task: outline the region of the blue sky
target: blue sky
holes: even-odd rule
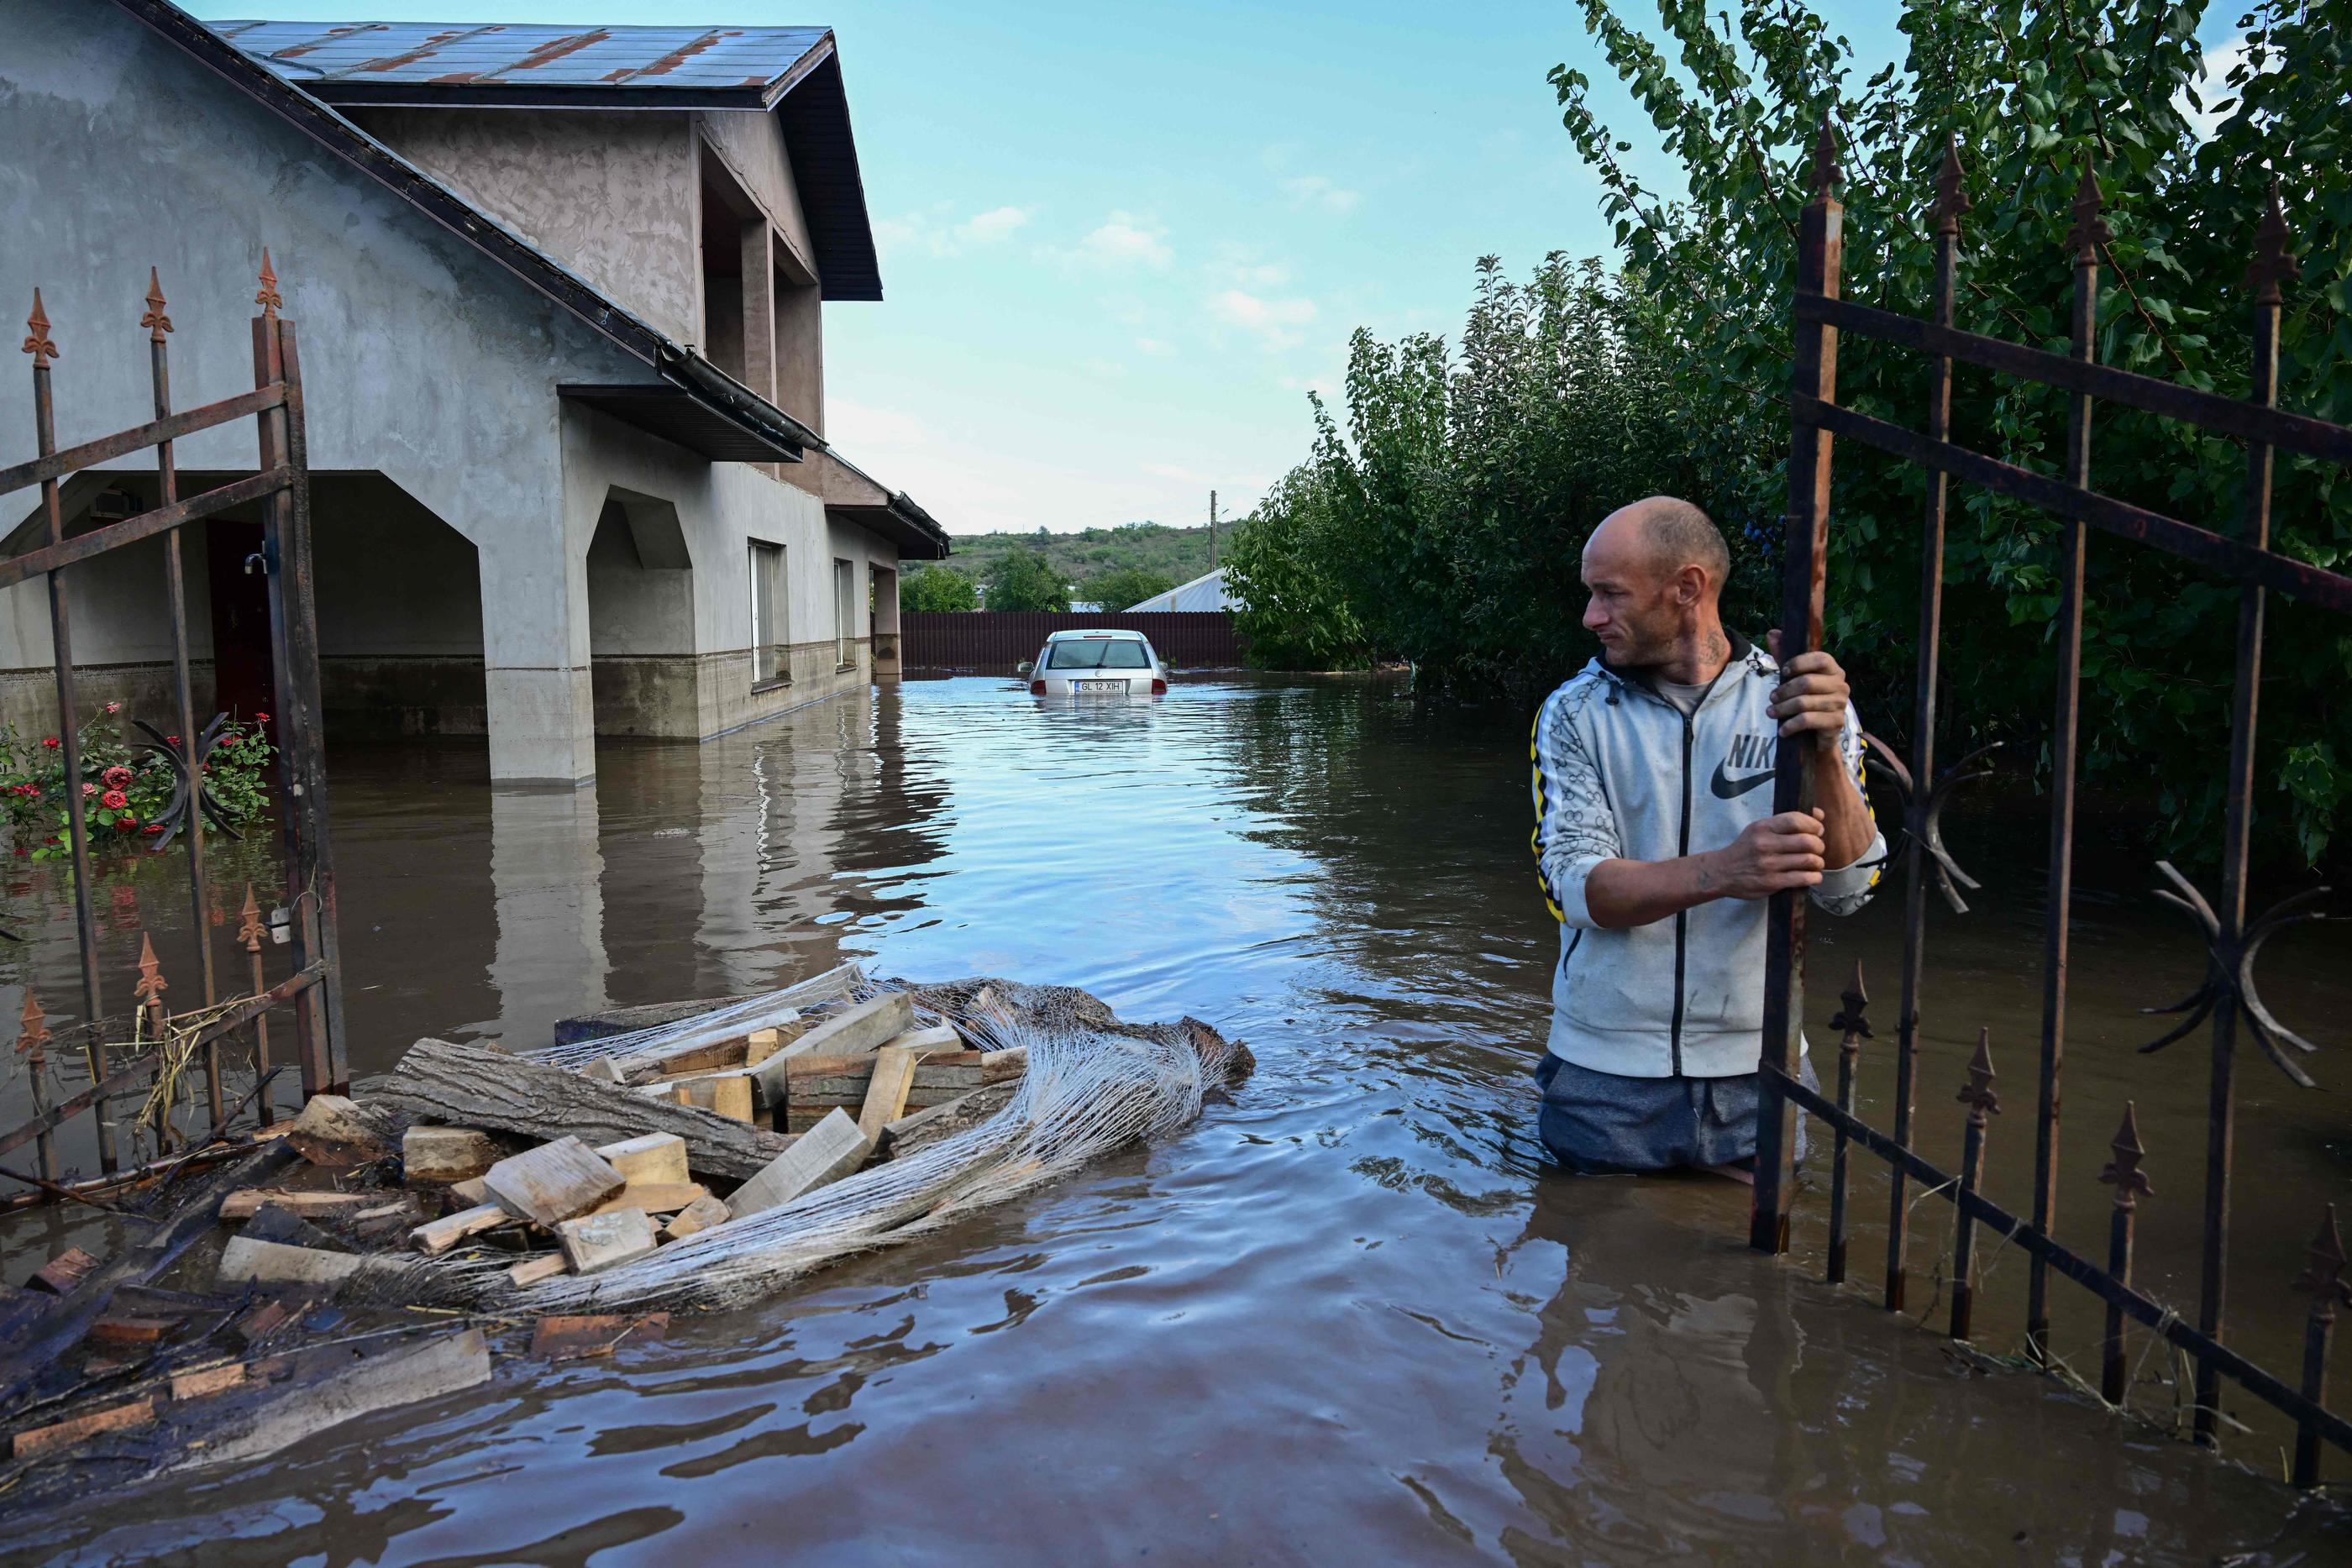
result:
[[[1350,331],[1457,330],[1482,253],[1522,275],[1548,251],[1606,252],[1594,185],[1568,142],[1546,72],[1562,60],[1582,68],[1644,173],[1659,173],[1641,123],[1567,0],[1475,5],[971,4],[682,0],[659,11],[608,0],[225,0],[194,7],[201,16],[583,23],[829,24],[837,33],[887,299],[825,308],[828,434],[848,456],[960,531],[1203,521],[1212,486],[1233,517],[1307,451],[1309,388],[1336,388]],[[1892,5],[1826,5],[1865,55],[1893,58]]]

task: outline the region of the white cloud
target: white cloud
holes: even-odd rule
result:
[[[1168,266],[1173,254],[1166,240],[1164,228],[1147,217],[1122,211],[1113,211],[1107,221],[1086,235],[1076,249],[1076,258],[1105,268],[1122,269],[1141,267],[1157,269]]]
[[[1311,174],[1284,179],[1281,183],[1295,207],[1315,207],[1334,214],[1343,215],[1353,211],[1361,204],[1360,192],[1342,187],[1326,175]]]
[[[1212,297],[1209,308],[1213,319],[1252,331],[1268,350],[1290,347],[1303,340],[1303,335],[1296,329],[1316,319],[1317,308],[1312,300],[1301,297],[1265,298],[1237,288],[1227,288]]]
[[[2210,139],[2227,115],[2216,107],[2225,102],[2234,105],[2237,96],[2226,82],[2230,73],[2245,60],[2246,50],[2244,36],[2238,35],[2207,51],[2202,59],[2202,79],[2196,85],[2196,94],[2203,108],[2193,107],[2185,90],[2175,97],[2174,107],[2185,117],[2200,141]]]
[[[1135,340],[1135,345],[1139,351],[1154,357],[1162,357],[1173,354],[1175,350],[1173,345],[1162,340],[1146,336],[1139,336]]]
[[[974,244],[992,244],[1008,238],[1029,221],[1033,214],[1029,210],[1012,205],[1003,205],[977,214],[959,225],[956,231],[959,237]]]

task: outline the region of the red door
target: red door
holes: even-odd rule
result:
[[[241,720],[275,707],[274,676],[267,576],[257,560],[249,573],[245,563],[263,550],[263,530],[261,525],[215,517],[209,520],[206,527],[216,700],[216,707]]]

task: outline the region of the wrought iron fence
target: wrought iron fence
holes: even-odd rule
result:
[[[154,419],[62,450],[56,442],[52,379],[59,352],[37,290],[27,323],[37,455],[0,470],[0,495],[38,486],[43,532],[37,548],[0,560],[0,590],[44,576],[50,612],[69,868],[81,977],[80,1016],[62,1039],[28,984],[16,1048],[27,1070],[35,1115],[0,1136],[0,1160],[33,1143],[37,1174],[0,1169],[27,1192],[0,1207],[66,1197],[123,1177],[113,1103],[137,1092],[162,1154],[196,1139],[174,1121],[174,1101],[201,1080],[205,1120],[215,1135],[253,1103],[272,1118],[268,1013],[289,1005],[303,1097],[335,1085],[342,1053],[335,893],[320,730],[306,439],[296,324],[278,316],[283,299],[265,250],[252,327],[254,389],[181,413],[173,411],[167,335],[174,329],[154,273],[139,323],[148,333]],[[108,1013],[94,900],[67,577],[76,564],[161,537],[166,581],[177,732],[166,737],[145,726],[144,749],[169,767],[174,785],[149,852],[184,842],[201,1002],[173,1011],[151,940],[143,942],[128,1022]],[[206,783],[206,760],[226,732],[226,714],[200,727],[192,677],[180,531],[189,523],[243,506],[258,506],[264,528],[257,566],[266,573],[277,711],[277,811],[284,879],[268,920],[248,883],[238,936],[248,972],[226,998],[213,950],[205,825],[235,832]],[[144,512],[68,536],[60,489],[79,472],[152,448],[160,504]],[[180,496],[174,443],[248,417],[257,423],[257,471],[187,497]],[[78,1185],[60,1180],[56,1133],[82,1114],[90,1117],[101,1176]],[[241,1036],[250,1045],[252,1087],[230,1104],[221,1044]],[[52,1051],[79,1051],[89,1085],[68,1098],[52,1094]],[[290,947],[290,972],[272,983],[265,972],[263,936]],[[110,1045],[127,1046],[128,1060],[110,1061]]]
[[[2274,453],[2284,450],[2352,467],[2352,430],[2277,409],[2281,285],[2297,274],[2274,185],[2247,275],[2252,307],[2252,398],[2232,399],[2096,362],[2098,279],[2108,236],[2098,184],[2086,166],[2074,204],[2071,350],[2063,355],[1955,329],[1954,302],[1964,196],[1957,148],[1948,145],[1930,213],[1936,240],[1933,319],[1922,319],[1841,299],[1842,240],[1835,140],[1825,123],[1814,153],[1811,197],[1801,216],[1794,317],[1790,500],[1783,571],[1782,646],[1821,646],[1832,440],[1843,436],[1927,470],[1913,751],[1908,768],[1881,742],[1871,746],[1904,798],[1904,943],[1891,1134],[1853,1113],[1858,1044],[1871,1035],[1859,972],[1831,1026],[1843,1033],[1834,1101],[1796,1079],[1804,998],[1803,895],[1781,893],[1771,901],[1752,1246],[1773,1253],[1787,1249],[1796,1113],[1809,1112],[1833,1130],[1827,1277],[1847,1272],[1850,1150],[1858,1145],[1891,1166],[1884,1303],[1905,1305],[1912,1184],[1956,1207],[1950,1333],[1970,1335],[1978,1226],[1990,1227],[2028,1253],[2027,1349],[2049,1364],[2049,1276],[2063,1275],[2105,1301],[2101,1387],[2110,1403],[2124,1399],[2126,1320],[2136,1322],[2195,1362],[2195,1437],[2214,1443],[2225,1376],[2295,1422],[2294,1481],[2315,1485],[2322,1441],[2352,1450],[2352,1423],[2324,1407],[2326,1364],[2336,1307],[2352,1301],[2333,1206],[2326,1208],[2296,1285],[2312,1296],[2300,1384],[2272,1375],[2224,1343],[2233,1120],[2241,1029],[2297,1085],[2314,1084],[2293,1054],[2315,1051],[2264,1008],[2252,969],[2263,941],[2287,924],[2317,918],[2318,888],[2246,917],[2252,779],[2266,595],[2273,591],[2352,615],[2352,580],[2269,549]],[[2074,845],[2085,546],[2092,529],[2187,559],[2241,585],[2220,900],[2211,904],[2168,863],[2158,896],[2195,919],[2210,955],[2205,983],[2170,1011],[2189,1016],[2142,1051],[2163,1050],[2210,1020],[2211,1063],[2199,1305],[2193,1324],[2130,1284],[2135,1209],[2149,1187],[2129,1106],[2100,1179],[2115,1188],[2105,1266],[2059,1242],[2054,1232]],[[1926,898],[1930,877],[1957,911],[1969,881],[1942,844],[1940,813],[1983,752],[1938,776],[1935,758],[1948,486],[1956,476],[2062,517],[2056,649],[2060,674],[2051,737],[2048,892],[2031,1214],[2013,1214],[1981,1191],[1984,1152],[1999,1102],[1989,1036],[1981,1038],[1958,1097],[1967,1107],[1960,1171],[1941,1171],[1914,1148]],[[2101,495],[2090,486],[2093,410],[2098,401],[2144,410],[2242,441],[2249,454],[2243,523],[2233,538]],[[1972,451],[1950,439],[1951,386],[1957,362],[2064,392],[2069,426],[2062,476],[2053,477]],[[1837,405],[1835,365],[1842,331],[1926,354],[1927,377],[1925,434]],[[1794,745],[1778,756],[1775,810],[1809,809],[1811,775]]]

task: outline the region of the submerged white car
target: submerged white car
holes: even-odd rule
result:
[[[1075,630],[1052,633],[1036,659],[1019,665],[1034,695],[1074,696],[1163,695],[1167,690],[1166,672],[1147,638],[1140,632],[1114,630]]]

